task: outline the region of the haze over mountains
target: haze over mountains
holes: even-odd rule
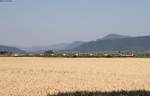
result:
[[[134,37],[124,35],[114,34],[110,34],[106,36],[105,36],[102,38],[96,39],[95,41],[85,42],[81,41],[77,41],[70,43],[64,43],[52,45],[45,46],[41,46],[25,47],[16,47],[18,48],[10,47],[6,46],[7,49],[12,49],[12,51],[14,50],[16,52],[22,52],[20,51],[25,50],[27,52],[38,52],[48,50],[68,50],[84,52],[95,51],[141,51],[150,50],[150,43],[149,45],[150,40],[150,36],[146,36]],[[0,50],[5,49],[5,46],[0,46]]]
[[[19,48],[26,51],[27,52],[40,52],[44,50],[69,50],[77,47],[85,43],[86,42],[78,41],[74,41],[76,42],[68,43],[63,43],[51,45],[45,46],[39,46],[25,47],[17,47]]]
[[[16,47],[12,47],[3,45],[0,45],[0,51],[6,51],[14,53],[25,53],[25,51],[17,48]]]

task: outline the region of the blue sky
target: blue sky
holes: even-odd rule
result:
[[[98,38],[102,37],[108,34],[112,33],[128,35],[137,36],[146,35],[150,35],[150,0],[13,0],[13,2],[0,2],[0,44],[6,45],[21,46],[48,45],[65,42],[80,41],[78,40],[85,41],[94,40]]]

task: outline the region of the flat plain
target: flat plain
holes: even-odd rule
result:
[[[150,90],[150,59],[148,58],[49,58],[29,57],[1,57],[0,60],[0,96],[45,96],[48,94],[52,94],[60,92],[86,91],[108,91],[129,90],[127,91],[134,90]]]

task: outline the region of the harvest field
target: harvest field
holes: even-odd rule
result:
[[[47,94],[51,94],[59,92],[63,92],[84,91],[112,91],[117,90],[115,91],[122,90],[150,90],[150,59],[146,58],[49,58],[27,57],[1,57],[0,60],[0,96],[46,96]]]

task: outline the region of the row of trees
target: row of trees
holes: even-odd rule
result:
[[[0,51],[0,54],[10,53],[8,51]]]
[[[46,54],[54,54],[54,51],[53,50],[49,50],[44,52]]]

